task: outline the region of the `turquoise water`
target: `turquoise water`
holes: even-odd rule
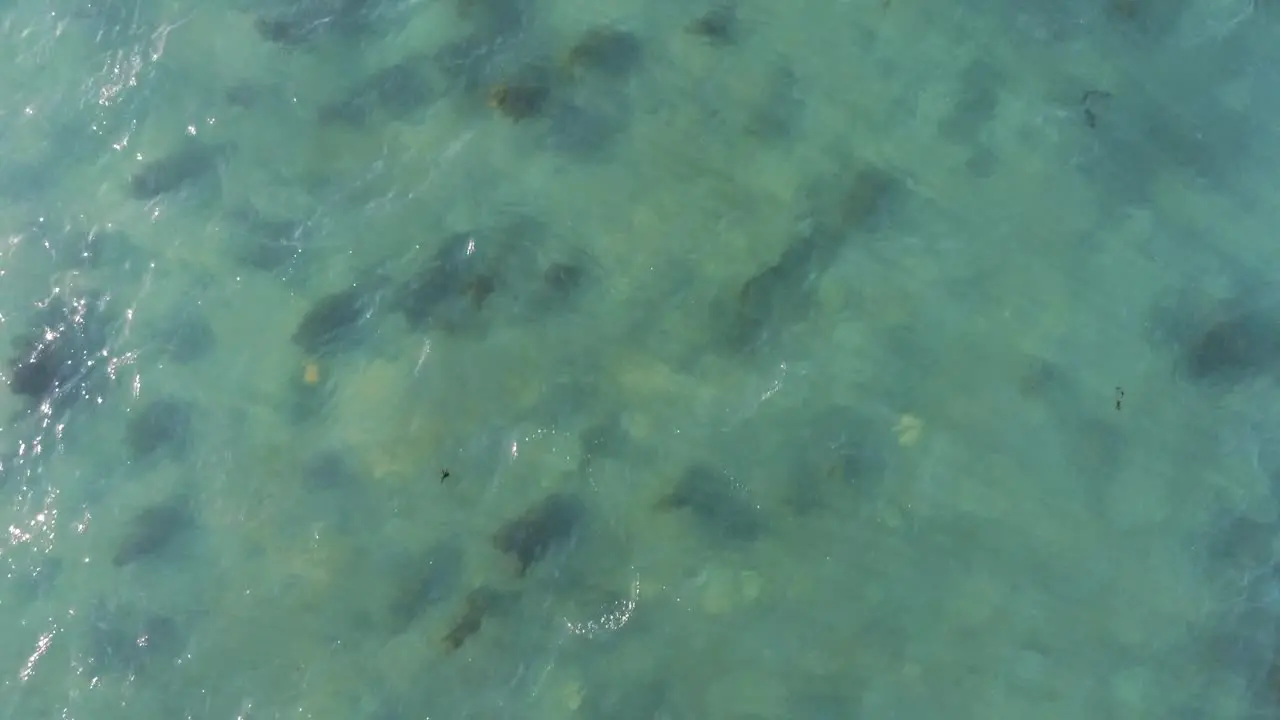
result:
[[[0,317],[6,391],[0,393],[0,490],[7,541],[0,545],[0,717],[85,719],[792,718],[1226,719],[1280,717],[1280,577],[1279,298],[1275,292],[1280,18],[1264,0],[1089,0],[1080,3],[881,0],[795,4],[579,3],[550,0],[322,0],[225,3],[31,0],[0,4]]]

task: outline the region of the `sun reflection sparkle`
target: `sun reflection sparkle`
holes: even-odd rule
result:
[[[35,652],[28,658],[20,672],[20,679],[24,682],[28,681],[34,673],[35,666],[48,650],[56,631],[50,631],[43,634],[37,642]]]

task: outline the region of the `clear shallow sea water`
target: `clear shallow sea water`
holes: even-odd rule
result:
[[[0,392],[0,507],[8,537],[0,546],[0,718],[425,720],[429,718],[902,718],[1226,719],[1278,717],[1280,299],[1275,288],[1280,20],[1270,2],[1099,0],[1078,3],[865,1],[799,4],[576,3],[553,0],[310,0],[306,3],[39,2],[0,5],[0,338],[7,391]]]

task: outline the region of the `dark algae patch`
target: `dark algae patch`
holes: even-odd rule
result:
[[[112,559],[114,566],[121,567],[154,557],[166,551],[194,527],[194,517],[186,497],[179,497],[144,509],[129,521],[127,530]]]
[[[202,360],[212,352],[216,344],[215,332],[202,310],[196,305],[189,305],[178,308],[165,318],[158,329],[158,340],[163,344],[167,356],[176,363],[187,364]]]
[[[300,321],[292,337],[294,344],[311,355],[321,355],[333,353],[356,340],[363,323],[370,319],[374,309],[374,302],[363,286],[354,286],[323,296],[309,309]]]
[[[184,142],[175,150],[154,160],[147,161],[131,175],[129,185],[131,197],[138,200],[149,200],[184,188],[196,182],[204,180],[216,174],[223,149],[193,139]]]
[[[518,598],[518,593],[482,586],[471,591],[465,599],[463,610],[442,640],[446,650],[451,652],[459,649],[472,637],[481,630],[484,623],[493,613],[503,611],[513,606]]]
[[[851,239],[860,232],[874,230],[883,212],[898,191],[899,183],[895,177],[880,168],[866,167],[853,172],[850,177],[824,181],[817,187],[811,218],[786,247],[776,262],[745,281],[730,303],[728,322],[724,330],[730,345],[738,349],[751,349],[774,326],[793,322],[808,309],[816,280],[834,263]]]
[[[1259,309],[1240,308],[1226,311],[1192,334],[1183,351],[1183,364],[1190,379],[1201,382],[1235,383],[1252,377],[1270,374],[1280,368],[1280,318]]]
[[[110,607],[104,602],[97,602],[88,614],[83,654],[86,665],[95,676],[112,675],[135,677],[144,674],[159,663],[170,662],[179,656],[188,639],[177,620],[168,615],[128,605]]]
[[[716,45],[728,45],[736,42],[739,30],[739,24],[736,6],[727,3],[713,7],[687,24],[685,30],[689,35],[694,36]]]
[[[461,547],[455,542],[443,541],[433,546],[409,563],[397,575],[397,584],[388,612],[393,632],[399,633],[410,626],[416,619],[429,609],[449,599],[456,591],[463,578],[464,558]]]
[[[508,119],[514,122],[519,122],[541,116],[550,104],[552,89],[549,78],[533,73],[528,73],[508,81],[499,83],[490,90],[488,100],[489,106]]]
[[[131,412],[125,428],[125,443],[131,460],[138,461],[163,453],[179,456],[186,452],[191,441],[191,431],[194,415],[191,405],[186,401],[170,398],[165,398],[152,401]]]
[[[342,97],[320,109],[318,118],[323,122],[336,122],[361,127],[379,115],[392,120],[405,119],[426,108],[439,96],[432,57],[426,55],[415,55],[373,73],[348,90]]]
[[[447,236],[427,261],[412,274],[396,293],[396,304],[410,327],[419,330],[434,328],[457,331],[476,325],[480,314],[493,295],[507,287],[515,247],[526,235],[520,227],[500,227],[491,230],[454,233]]]
[[[14,395],[26,398],[34,404],[50,400],[86,396],[108,360],[107,347],[109,318],[96,298],[88,297],[69,302],[56,298],[32,314],[25,325],[30,329],[13,340],[7,371],[8,388]]]
[[[672,489],[657,502],[656,509],[663,511],[687,511],[700,528],[719,539],[734,541],[752,541],[758,539],[765,531],[765,522],[758,507],[748,499],[744,491],[725,472],[697,463],[686,470]]]
[[[616,79],[628,77],[640,66],[644,58],[643,44],[635,34],[619,28],[599,25],[588,30],[571,46],[565,57],[565,64],[574,73],[593,73]]]
[[[580,526],[586,514],[585,503],[576,496],[563,493],[556,493],[548,496],[521,515],[503,525],[495,534],[493,540],[496,548],[516,561],[519,576],[525,575],[530,568],[543,559],[555,548],[570,541]]]

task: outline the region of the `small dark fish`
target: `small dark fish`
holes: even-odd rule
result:
[[[670,493],[660,499],[656,507],[660,510],[688,510],[698,521],[700,526],[718,537],[735,541],[753,541],[762,535],[766,525],[759,508],[745,497],[742,491],[727,474],[700,464],[687,469]]]
[[[482,586],[470,592],[466,598],[463,612],[443,639],[443,643],[448,651],[455,651],[480,630],[484,622],[491,612],[503,610],[513,605],[518,596],[515,592],[497,590]]]
[[[494,536],[495,547],[515,560],[518,566],[518,574],[522,576],[535,564],[544,558],[552,549],[571,540],[585,517],[586,509],[582,500],[575,496],[562,493],[553,493],[518,517],[504,524]]]
[[[153,557],[169,548],[193,527],[194,518],[186,498],[178,498],[144,509],[130,521],[128,531],[113,557],[112,563],[117,567],[123,567],[143,559]]]
[[[373,311],[373,301],[362,287],[354,286],[324,296],[304,315],[292,337],[294,343],[309,354],[319,355],[335,351],[356,338],[359,327],[370,318]]]
[[[133,198],[139,200],[149,200],[180,189],[192,182],[202,180],[216,172],[222,153],[221,149],[201,142],[189,141],[173,152],[151,161],[146,162],[130,177],[130,191]]]
[[[179,455],[186,451],[190,443],[194,413],[189,402],[167,398],[153,401],[139,409],[132,410],[125,429],[125,442],[131,459],[135,461],[143,460],[163,450]]]

